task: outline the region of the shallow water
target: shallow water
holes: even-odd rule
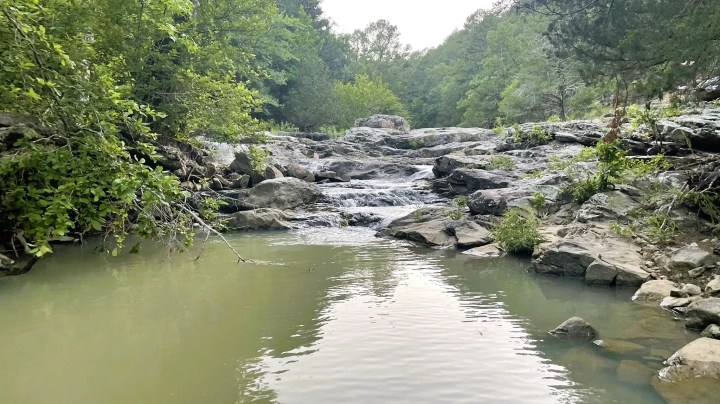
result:
[[[377,239],[369,229],[348,228],[234,235],[230,241],[256,264],[236,264],[231,253],[219,241],[211,241],[200,261],[190,254],[168,257],[162,249],[146,244],[140,254],[114,258],[93,252],[92,246],[65,246],[25,276],[0,279],[0,401],[10,403],[189,403],[278,402],[285,403],[364,402],[650,403],[663,401],[648,384],[663,360],[693,338],[667,313],[630,302],[631,291],[584,287],[582,283],[566,279],[538,278],[526,273],[527,262],[513,259],[481,260],[446,251],[417,248],[401,242]],[[614,349],[556,341],[546,332],[575,314],[595,325]]]

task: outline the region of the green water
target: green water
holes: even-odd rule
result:
[[[287,403],[368,402],[644,403],[663,402],[648,383],[652,374],[670,354],[693,338],[665,312],[629,302],[631,291],[589,288],[575,281],[528,276],[526,262],[510,259],[487,261],[375,238],[368,229],[317,229],[293,232],[234,235],[230,241],[256,264],[235,264],[232,254],[219,242],[211,242],[200,261],[189,255],[168,257],[163,249],[146,245],[141,254],[114,258],[93,252],[93,247],[65,246],[25,276],[0,279],[0,403],[205,403],[276,402]],[[589,344],[560,343],[547,335],[547,331],[574,314],[581,316],[597,327],[604,339],[617,340],[613,353]]]

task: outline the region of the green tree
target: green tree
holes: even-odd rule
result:
[[[339,82],[335,84],[335,91],[338,98],[340,113],[339,124],[341,127],[348,128],[352,126],[356,119],[367,117],[376,114],[391,114],[407,116],[407,112],[399,99],[385,84],[380,81],[371,79],[365,75],[360,75],[355,78],[355,82],[344,84]]]

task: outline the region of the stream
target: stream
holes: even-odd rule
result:
[[[246,402],[314,403],[341,402],[664,403],[648,381],[672,353],[694,338],[669,313],[630,301],[633,290],[587,287],[578,280],[530,276],[527,261],[511,258],[479,259],[448,250],[421,248],[406,242],[376,238],[374,229],[423,205],[440,202],[422,179],[431,174],[425,166],[413,178],[389,181],[367,180],[322,185],[325,193],[339,209],[351,213],[366,212],[383,218],[372,227],[312,227],[290,231],[231,234],[227,239],[253,263],[236,264],[233,255],[219,240],[211,238],[201,259],[194,260],[201,246],[181,255],[169,255],[163,247],[146,242],[138,255],[122,254],[116,258],[96,252],[94,243],[63,246],[24,276],[0,279],[0,401],[10,403],[223,403]],[[557,340],[546,332],[576,314],[596,326],[608,347]]]

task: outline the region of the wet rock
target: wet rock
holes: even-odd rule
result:
[[[597,331],[588,323],[583,319],[579,317],[574,317],[567,320],[550,332],[551,335],[564,339],[591,340],[596,339],[598,335]]]
[[[641,302],[656,301],[661,301],[667,297],[669,297],[672,290],[676,288],[676,284],[671,281],[667,280],[654,280],[643,283],[639,290],[633,296],[632,300]]]
[[[501,249],[499,245],[495,244],[491,244],[485,246],[473,248],[469,250],[464,251],[463,254],[471,255],[476,257],[483,258],[496,258],[505,256],[508,253]]]
[[[379,236],[387,236],[417,242],[429,246],[453,246],[457,244],[457,240],[453,235],[453,220],[444,216],[444,212],[440,209],[422,209],[394,221],[385,229],[378,233]]]
[[[616,376],[620,381],[637,385],[646,386],[653,376],[653,371],[646,365],[638,361],[632,360],[622,360],[619,364],[616,370]]]
[[[709,325],[702,331],[700,335],[703,337],[716,339],[720,339],[720,326],[716,324],[712,324],[710,325]]]
[[[646,271],[638,267],[627,266],[621,266],[602,260],[596,260],[588,266],[585,275],[585,283],[592,286],[634,286],[641,285],[644,281],[648,279],[649,275]]]
[[[674,251],[668,258],[667,266],[671,269],[676,270],[695,268],[713,263],[715,258],[713,254],[700,248],[695,244],[689,245]]]
[[[27,273],[38,260],[37,257],[25,254],[20,254],[20,257],[13,257],[11,258],[0,253],[0,277],[7,276],[21,275],[22,274]]]
[[[720,298],[708,298],[691,303],[688,307],[687,313],[686,327],[694,329],[704,329],[707,325],[714,324],[720,324]]]
[[[595,341],[595,344],[602,348],[603,351],[618,354],[638,353],[645,351],[645,347],[639,344],[623,340],[613,339],[606,339],[604,340],[599,340]]]
[[[365,127],[383,129],[390,129],[402,132],[407,132],[411,129],[409,123],[403,118],[399,116],[377,114],[367,118],[362,118],[355,121],[355,127]]]
[[[241,202],[249,208],[262,208],[291,209],[305,205],[314,202],[322,196],[322,192],[317,186],[295,178],[280,178],[264,181],[250,190],[248,197]]]
[[[271,230],[287,230],[292,228],[290,221],[293,217],[279,209],[258,209],[254,210],[238,212],[228,216],[226,227],[231,230],[240,231]]]
[[[340,175],[333,171],[323,171],[315,174],[316,180],[321,181],[325,180],[333,182],[350,182],[352,178],[348,175]]]
[[[688,344],[678,351],[665,362],[666,367],[661,370],[658,377],[665,382],[677,382],[685,380],[703,377],[709,377],[720,378],[720,340],[702,337]]]

